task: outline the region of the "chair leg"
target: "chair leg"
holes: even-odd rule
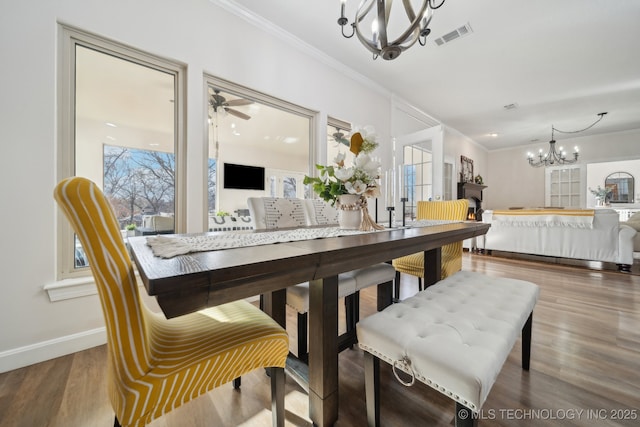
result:
[[[530,367],[530,352],[531,346],[532,324],[532,317],[533,313],[532,311],[522,330],[522,368],[528,371]]]
[[[344,298],[344,307],[347,326],[347,333],[356,329],[356,325],[360,320],[360,291],[356,291],[354,294],[348,295]]]
[[[394,287],[394,297],[393,295],[394,301],[392,302],[398,302],[400,299],[400,272],[396,270],[395,274]]]
[[[114,427],[121,427],[121,426],[117,418],[117,416],[115,416],[114,419]]]
[[[379,378],[380,360],[371,354],[365,351],[364,354],[365,391],[367,422],[369,427],[380,427],[380,382]]]
[[[241,377],[236,377],[238,378],[233,379],[233,388],[236,390],[240,389],[241,385]]]
[[[423,289],[422,278],[420,277],[418,277],[418,281],[419,291],[422,291]]]
[[[345,311],[345,316],[346,328],[347,332],[348,332],[355,328],[355,307],[354,294],[351,294],[344,297]]]
[[[272,423],[274,427],[284,427],[285,417],[284,399],[285,389],[285,379],[284,368],[273,367],[269,369],[270,373],[271,381],[272,411]]]
[[[359,321],[359,312],[360,308],[359,301],[359,291],[357,291],[353,294],[349,295],[344,298],[345,306],[346,329],[346,333],[352,335],[348,348],[353,348],[353,345],[357,342],[357,338],[355,334],[356,325]]]
[[[298,335],[297,339],[298,349],[297,354],[298,358],[305,363],[308,363],[307,331],[308,313],[298,313],[297,320],[297,331]]]
[[[377,311],[382,311],[393,303],[394,281],[391,281],[383,283],[377,285]]]

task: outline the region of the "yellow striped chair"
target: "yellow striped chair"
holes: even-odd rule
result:
[[[168,320],[162,314],[151,311],[141,302],[132,264],[111,205],[94,183],[84,178],[73,177],[61,181],[54,190],[54,197],[72,225],[86,252],[100,298],[106,326],[108,351],[107,375],[108,392],[115,415],[115,426],[143,426],[160,416],[222,384],[229,382],[257,368],[269,368],[271,376],[272,408],[273,426],[284,426],[284,367],[288,352],[288,335],[274,320],[246,301],[238,301]]]
[[[416,216],[418,220],[460,220],[462,221],[467,219],[469,203],[467,199],[461,199],[450,201],[419,201],[417,204],[417,214]],[[399,300],[400,273],[404,273],[419,277],[419,290],[422,290],[422,279],[425,275],[424,270],[424,253],[421,252],[392,260],[392,264],[396,271],[394,294],[395,301]],[[441,280],[462,269],[462,242],[457,242],[451,244],[443,245],[441,252],[441,269],[442,271]]]

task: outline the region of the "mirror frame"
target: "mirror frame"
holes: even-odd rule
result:
[[[620,192],[614,190],[608,197],[608,203],[620,203],[629,204],[634,203],[635,187],[635,181],[634,176],[627,172],[619,171],[609,174],[605,179],[605,187],[612,185],[617,185],[618,180],[627,180],[628,192],[626,193],[629,197],[625,200],[620,200]],[[626,175],[624,176],[618,176],[620,175]]]

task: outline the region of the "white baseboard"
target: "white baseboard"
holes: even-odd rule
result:
[[[62,356],[80,351],[106,343],[106,331],[104,327],[94,329],[22,347],[0,352],[0,373],[9,371]]]

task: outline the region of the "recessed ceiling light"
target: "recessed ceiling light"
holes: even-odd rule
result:
[[[283,140],[284,143],[288,144],[292,144],[297,142],[300,140],[296,137],[285,137]]]
[[[158,146],[161,144],[157,143],[149,143],[150,146]]]
[[[109,122],[105,122],[105,123],[107,126],[114,127],[114,128],[118,126],[117,125],[113,123]]]
[[[496,137],[499,135],[496,133],[489,133],[488,136],[491,137]]]

